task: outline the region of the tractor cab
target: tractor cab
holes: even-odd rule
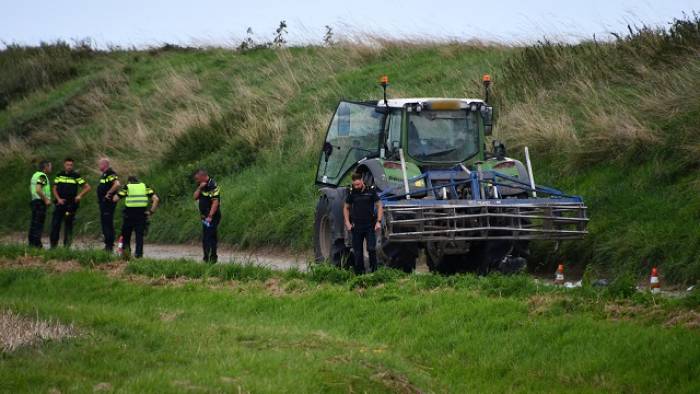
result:
[[[360,162],[377,158],[389,169],[394,167],[403,153],[412,170],[424,170],[434,168],[450,168],[460,164],[468,164],[484,159],[484,136],[490,134],[492,114],[492,108],[481,99],[414,98],[410,99],[393,99],[376,102],[358,102],[340,101],[328,129],[318,168],[316,184],[334,186],[347,183],[350,174]]]

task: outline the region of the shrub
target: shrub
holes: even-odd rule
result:
[[[368,288],[376,286],[380,284],[390,283],[395,281],[399,278],[406,276],[406,274],[401,271],[385,267],[381,267],[376,271],[372,273],[353,277],[350,281],[350,289],[361,288]]]
[[[273,277],[273,272],[270,268],[248,264],[239,264],[233,263],[231,264],[218,264],[211,266],[207,272],[207,276],[217,277],[226,280],[238,280],[242,281],[259,280],[263,281]]]
[[[629,298],[636,293],[636,283],[635,279],[633,275],[627,273],[623,273],[616,277],[610,284],[606,289],[606,295],[611,298]]]
[[[126,268],[127,273],[144,275],[151,277],[158,277],[175,278],[179,277],[196,278],[201,278],[205,276],[208,266],[203,264],[185,260],[161,260],[139,259],[130,261]]]
[[[339,284],[347,283],[354,275],[349,271],[338,268],[328,264],[315,264],[310,267],[308,275],[309,279],[317,283],[325,282]]]

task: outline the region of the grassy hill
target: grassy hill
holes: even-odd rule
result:
[[[563,259],[570,263],[589,264],[601,269],[638,274],[657,264],[670,281],[695,282],[700,278],[700,183],[697,176],[700,153],[700,59],[700,21],[677,21],[666,30],[640,29],[611,42],[585,42],[575,45],[544,43],[524,48],[460,43],[394,42],[368,38],[366,43],[340,43],[333,47],[308,47],[241,51],[165,46],[157,49],[97,51],[84,44],[72,48],[60,43],[34,48],[12,46],[0,52],[0,174],[6,187],[0,198],[1,232],[24,230],[28,219],[27,182],[33,163],[47,156],[59,165],[65,155],[78,159],[78,168],[94,183],[97,177],[94,161],[101,155],[109,156],[120,175],[136,174],[156,189],[164,202],[151,227],[150,240],[185,242],[199,237],[199,225],[192,200],[191,171],[200,166],[206,166],[223,187],[223,241],[250,247],[279,246],[300,249],[310,248],[312,219],[316,196],[313,182],[318,154],[329,117],[338,99],[375,99],[381,94],[375,82],[384,72],[392,78],[391,96],[481,96],[479,78],[485,71],[493,75],[500,113],[496,137],[506,141],[512,155],[519,156],[523,145],[531,146],[537,180],[584,196],[591,210],[591,235],[583,242],[566,245],[555,254],[542,244],[533,262],[544,265]],[[97,207],[92,195],[80,209],[77,225],[81,233],[98,235]]]

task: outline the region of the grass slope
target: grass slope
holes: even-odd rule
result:
[[[442,43],[418,43],[374,41],[367,45],[348,43],[329,48],[314,47],[236,51],[217,49],[197,50],[169,46],[148,51],[97,52],[79,48],[74,56],[60,56],[61,62],[73,62],[70,67],[55,67],[58,77],[23,85],[7,97],[8,104],[0,113],[0,172],[7,189],[0,196],[0,215],[14,219],[0,222],[0,231],[24,230],[28,217],[26,185],[32,162],[47,156],[59,163],[65,154],[79,159],[78,167],[95,182],[94,159],[108,154],[121,174],[139,174],[163,196],[163,208],[154,219],[150,239],[175,243],[197,239],[200,227],[190,195],[193,188],[189,175],[198,166],[207,166],[223,188],[222,240],[247,246],[276,246],[309,249],[316,193],[313,182],[319,148],[333,107],[340,98],[369,99],[380,96],[375,79],[384,72],[392,77],[392,96],[481,96],[479,76],[486,71],[494,76],[499,112],[497,138],[506,140],[516,158],[525,144],[532,149],[537,180],[584,196],[590,208],[591,234],[586,241],[568,244],[554,254],[545,246],[537,247],[533,263],[544,266],[560,261],[594,266],[616,274],[628,272],[641,276],[654,264],[672,281],[694,283],[700,278],[699,242],[700,232],[700,184],[696,178],[700,148],[700,103],[697,53],[700,49],[700,24],[696,18],[675,22],[666,30],[640,29],[611,42],[585,42],[575,45],[543,43],[525,49]],[[89,197],[79,212],[78,229],[80,233],[99,235],[95,200]],[[37,55],[16,50],[0,52],[0,56],[22,58]],[[8,67],[7,81],[28,71]]]
[[[697,310],[697,294],[683,301],[634,296],[626,300],[588,288],[569,291],[537,285],[527,276],[497,277],[409,275],[387,270],[361,277],[322,266],[308,274],[271,272],[262,268],[231,265],[219,268],[184,261],[130,262],[124,273],[106,275],[98,270],[115,267],[98,252],[39,253],[47,262],[37,264],[30,255],[16,259],[22,248],[0,247],[0,309],[74,325],[79,334],[77,338],[25,348],[0,356],[0,380],[5,391],[86,391],[104,389],[145,392],[216,391],[263,392],[501,392],[505,391],[572,392],[612,391],[641,392],[697,392],[700,339],[695,330],[679,327],[663,328],[666,312]],[[56,260],[74,259],[90,269],[51,270]],[[226,267],[237,274],[226,277],[215,274]]]

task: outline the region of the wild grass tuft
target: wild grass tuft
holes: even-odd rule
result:
[[[24,245],[10,244],[0,244],[0,258],[11,259],[16,259],[26,257],[34,257],[39,258],[45,261],[53,260],[64,261],[70,260],[78,262],[81,266],[92,267],[117,260],[117,255],[100,250],[75,250],[61,247],[54,249],[38,249]]]

